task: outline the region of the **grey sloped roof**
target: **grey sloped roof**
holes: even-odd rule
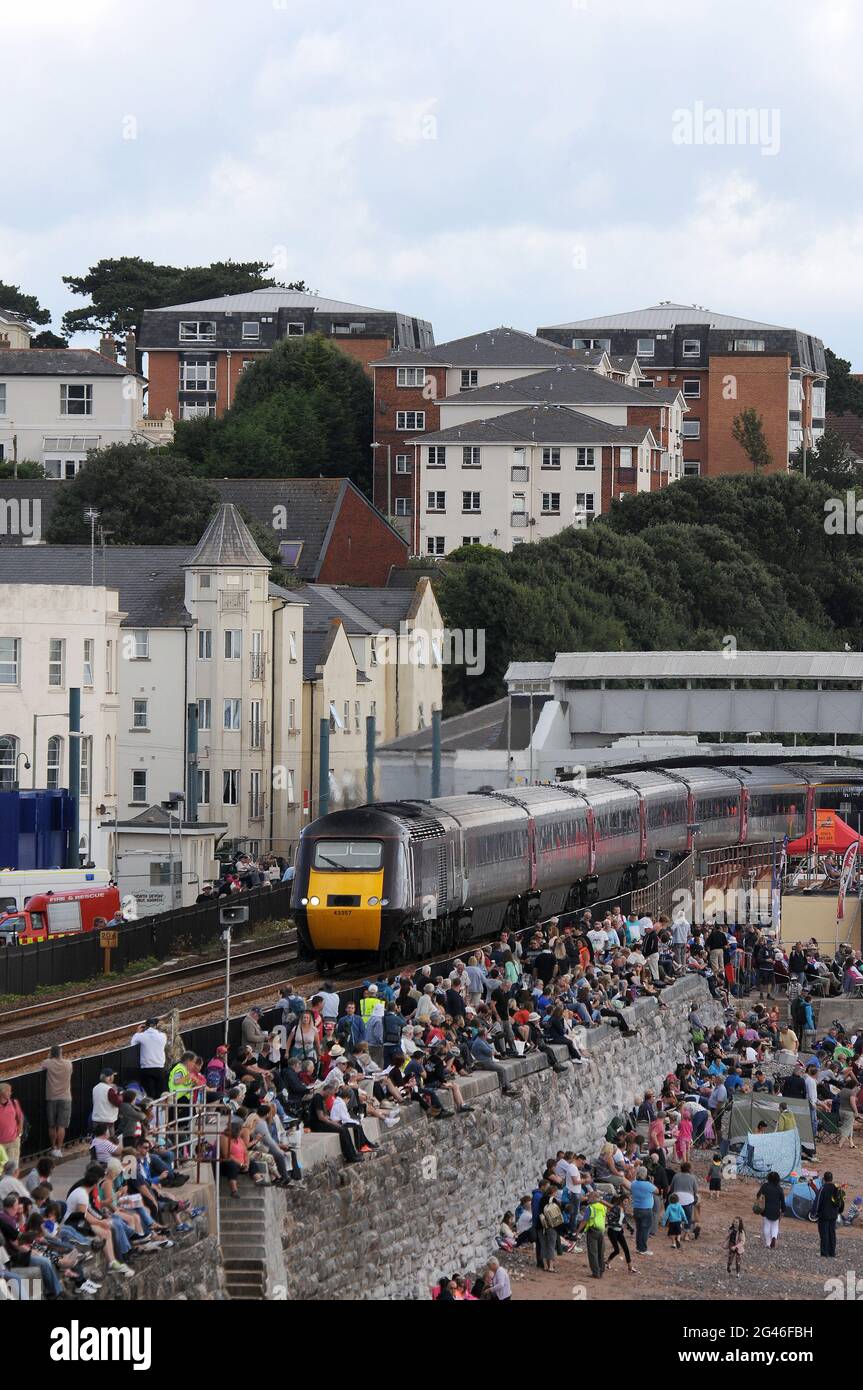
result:
[[[191,618],[185,607],[183,566],[189,554],[189,547],[111,546],[102,551],[96,548],[94,577],[96,584],[118,589],[120,610],[126,612],[123,627],[173,627],[189,625]],[[0,547],[0,584],[24,583],[42,585],[91,585],[91,551],[89,546],[58,546],[38,545],[25,547]]]
[[[708,678],[717,680],[754,679],[778,679],[863,681],[863,653],[826,652],[738,651],[733,659],[729,659],[720,651],[637,651],[633,652],[590,652],[558,653],[552,666],[551,679],[589,680],[610,679],[620,680]]]
[[[716,328],[739,329],[776,329],[782,326],[741,317],[717,313],[701,306],[665,302],[642,309],[553,325],[556,330],[645,329],[671,329],[678,325],[703,324]]]
[[[387,628],[396,630],[400,621],[407,617],[414,598],[415,590],[321,585],[309,585],[297,590],[298,600],[306,604],[304,615],[304,631],[319,632],[327,630],[333,617],[341,620],[348,634],[373,634]]]
[[[502,326],[420,350],[398,349],[372,365],[439,365],[451,367],[526,367],[552,365],[561,359],[569,357],[569,350],[560,345],[511,327]]]
[[[229,567],[244,566],[270,569],[270,563],[257,545],[234,504],[226,502],[222,504],[216,514],[209,523],[197,546],[186,563],[189,567],[196,566]]]
[[[609,443],[636,444],[641,442],[648,432],[648,426],[615,426],[574,410],[565,405],[539,405],[483,420],[471,421],[422,436],[422,444],[470,444],[565,443],[590,445]]]
[[[128,367],[91,349],[44,349],[23,348],[0,350],[0,376],[100,376],[123,377],[135,375]],[[81,425],[87,424],[87,417],[80,417]],[[71,419],[73,423],[79,417],[65,417]]]
[[[230,312],[272,312],[282,308],[309,309],[326,313],[359,312],[369,314],[388,313],[392,311],[371,308],[352,303],[328,298],[309,293],[274,287],[258,289],[244,293],[164,306],[160,306],[159,312],[200,310]]]
[[[513,379],[474,388],[467,392],[455,393],[441,400],[442,405],[458,404],[470,406],[474,402],[482,404],[512,403],[537,404],[544,403],[642,406],[650,403],[650,396],[645,400],[643,389],[628,386],[574,364],[561,363],[549,369]]]
[[[506,749],[508,745],[507,730],[509,696],[491,703],[441,721],[441,746],[444,751],[462,749],[471,750]],[[528,695],[513,695],[511,699],[512,707],[512,727],[509,745],[514,750],[526,748],[530,741],[530,700]],[[429,726],[424,729],[408,734],[384,744],[379,751],[432,752],[432,730]],[[534,728],[539,718],[546,699],[541,696],[535,696],[533,702]],[[478,772],[477,781],[483,780]]]

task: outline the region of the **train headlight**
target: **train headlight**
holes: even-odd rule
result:
[[[380,900],[375,896],[373,896],[368,899],[368,906],[374,907],[378,905]]]
[[[389,904],[389,900],[384,898],[385,899],[381,899],[381,906],[386,908]]]
[[[308,898],[305,897],[301,899],[301,905],[306,906],[307,906],[309,902]]]
[[[313,906],[317,906],[320,904],[320,900],[318,896],[314,896],[309,899],[309,904]]]

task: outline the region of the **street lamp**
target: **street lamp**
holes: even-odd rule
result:
[[[226,947],[226,975],[224,1005],[224,1042],[227,1047],[228,1041],[230,1006],[230,976],[232,933],[232,927],[247,922],[249,918],[249,910],[247,906],[225,906],[220,909],[220,925],[225,929],[222,934],[222,940]]]
[[[22,751],[16,755],[15,762],[15,770],[12,790],[18,790],[19,786],[18,767],[19,762],[23,757],[25,770],[29,770],[31,766],[29,759],[25,753]]]
[[[172,909],[176,904],[173,844],[172,832],[173,828],[172,816],[182,802],[185,807],[185,795],[181,792],[170,792],[167,800],[163,801],[161,805],[168,812],[169,849],[170,899]],[[182,850],[182,816],[178,815],[178,830],[180,851],[181,906],[182,904],[182,881],[183,873]]]

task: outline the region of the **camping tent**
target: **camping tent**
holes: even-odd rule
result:
[[[785,1198],[785,1208],[788,1213],[801,1219],[808,1219],[812,1207],[814,1203],[814,1194],[807,1181],[798,1178],[792,1185]]]
[[[781,1179],[786,1179],[799,1170],[801,1152],[800,1135],[796,1128],[779,1133],[748,1134],[740,1157],[738,1171],[743,1174],[762,1178],[772,1171],[776,1171]]]
[[[794,1116],[801,1144],[814,1152],[815,1144],[809,1106],[806,1099],[775,1097],[762,1092],[744,1095],[737,1092],[734,1097],[733,1103],[727,1116],[728,1124],[723,1117],[723,1131],[730,1143],[744,1140],[750,1134],[756,1136],[758,1124],[763,1121],[767,1127],[767,1134],[772,1135],[775,1131],[779,1116],[779,1104],[783,1102]]]

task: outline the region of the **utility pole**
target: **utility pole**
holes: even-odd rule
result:
[[[85,519],[90,520],[91,538],[91,587],[95,586],[95,527],[100,514],[98,510],[91,507],[84,513]]]

